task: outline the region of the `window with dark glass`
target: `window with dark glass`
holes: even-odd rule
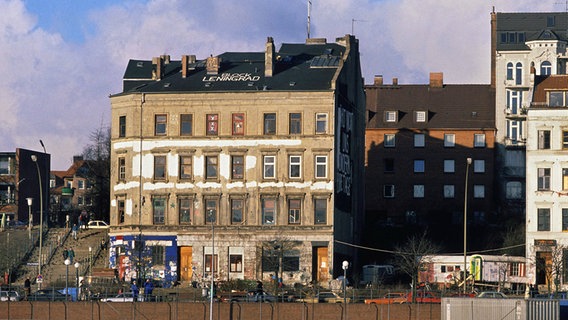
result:
[[[289,178],[300,178],[301,176],[301,156],[289,156]]]
[[[242,272],[243,270],[243,256],[240,254],[230,254],[229,256],[230,270],[228,271],[233,272]]]
[[[550,130],[538,130],[538,149],[550,149]]]
[[[153,223],[156,224],[163,224],[165,223],[165,219],[166,201],[165,197],[155,197],[152,202],[153,208]]]
[[[231,178],[235,180],[240,180],[244,179],[244,156],[238,155],[236,155],[231,157]]]
[[[206,179],[214,179],[218,178],[218,160],[217,156],[207,156],[205,157],[206,161]]]
[[[206,126],[206,134],[209,135],[218,135],[218,114],[207,114],[206,117],[207,121]]]
[[[264,135],[272,135],[276,134],[276,114],[274,113],[266,113],[268,114],[264,114]]]
[[[264,198],[261,200],[262,208],[262,224],[265,225],[271,225],[275,224],[276,212],[276,199],[272,198]]]
[[[385,158],[384,161],[384,172],[386,173],[390,173],[394,172],[394,159],[392,158]]]
[[[125,158],[123,157],[119,157],[118,160],[119,181],[125,181],[126,177],[126,167]]]
[[[180,224],[187,224],[191,223],[192,210],[193,206],[193,199],[189,198],[181,198],[178,205],[179,211],[179,220]]]
[[[263,178],[266,179],[274,179],[275,177],[275,169],[276,171],[275,165],[276,157],[274,156],[264,156],[263,159]]]
[[[238,224],[243,222],[244,199],[231,199],[231,222],[234,224]]]
[[[301,113],[290,113],[289,116],[289,133],[292,134],[301,134],[301,123],[302,125],[301,118]]]
[[[120,116],[119,119],[119,137],[125,137],[126,135],[126,116]]]
[[[185,136],[190,136],[192,135],[193,125],[193,121],[192,114],[181,114],[180,117],[180,135]]]
[[[218,256],[216,253],[212,258],[212,255],[210,254],[205,254],[205,272],[209,272],[213,271],[213,273],[216,273],[218,270]],[[212,271],[212,265],[214,269]]]
[[[327,222],[327,200],[325,199],[314,199],[314,220],[315,224],[326,224]]]
[[[179,178],[182,180],[191,180],[192,178],[192,156],[189,155],[179,156]]]
[[[218,204],[218,200],[216,199],[206,199],[205,202],[205,221],[210,224],[213,223],[215,224],[217,221]]]
[[[155,135],[166,135],[167,131],[166,132],[167,126],[167,115],[162,115],[164,114],[160,115],[155,115]]]
[[[123,224],[125,221],[125,201],[121,199],[117,201],[117,208],[118,212],[119,224]]]
[[[507,80],[513,80],[513,64],[514,63],[511,62],[507,63],[507,72],[506,74]]]
[[[541,208],[537,209],[537,231],[550,231],[550,209],[548,208]]]
[[[165,180],[166,178],[166,156],[155,156],[154,159],[154,180]]]
[[[328,120],[328,114],[326,113],[317,113],[316,116],[316,130],[315,132],[319,134],[322,134],[327,132]]]
[[[151,246],[152,261],[153,265],[164,265],[165,263],[165,246]]]
[[[522,65],[519,61],[516,65],[516,71],[515,80],[515,84],[519,85],[522,84]]]
[[[315,178],[318,179],[322,179],[327,178],[327,156],[325,155],[316,155],[315,158]]]
[[[551,170],[550,168],[538,168],[538,189],[539,191],[543,191],[550,190],[550,186]]]
[[[568,208],[562,208],[562,231],[568,231]]]
[[[235,135],[244,135],[245,117],[244,113],[236,113],[232,115],[232,134]]]
[[[300,221],[301,215],[301,199],[289,199],[288,202],[288,214],[289,212],[288,219],[288,223],[291,224],[298,224],[302,221]]]

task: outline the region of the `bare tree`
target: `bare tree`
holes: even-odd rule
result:
[[[301,244],[301,241],[292,240],[284,235],[279,235],[274,240],[262,242],[262,264],[263,272],[271,271],[275,272],[275,278],[277,282],[273,283],[277,286],[282,276],[284,271],[292,270],[296,268],[299,262],[295,259],[300,257],[298,248]],[[288,259],[288,257],[293,257],[293,259]]]
[[[427,232],[424,232],[421,236],[410,236],[405,243],[401,245],[397,245],[395,248],[395,255],[393,259],[393,263],[400,271],[409,276],[412,280],[412,302],[416,302],[416,290],[418,283],[418,275],[422,265],[430,263],[432,260],[432,256],[436,254],[440,251],[440,247],[427,238]]]
[[[564,263],[564,256],[568,249],[567,245],[557,244],[554,246],[549,246],[547,251],[543,251],[533,254],[532,258],[537,269],[537,275],[540,271],[544,276],[546,281],[548,292],[558,293],[563,273]]]
[[[110,194],[110,164],[111,142],[110,127],[101,126],[100,128],[94,130],[90,135],[90,144],[83,149],[83,157],[86,161],[85,164],[89,170],[86,170],[85,175],[91,186],[88,194],[93,200],[93,211],[97,219],[109,220]]]

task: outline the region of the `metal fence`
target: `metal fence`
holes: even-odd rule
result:
[[[491,299],[469,298],[443,298],[441,305],[441,320],[463,320],[486,319],[519,320],[560,320],[568,318],[568,300],[546,299]]]

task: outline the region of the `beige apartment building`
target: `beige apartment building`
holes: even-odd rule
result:
[[[198,61],[195,56],[185,55],[177,62],[164,55],[151,61],[130,60],[125,73],[123,92],[111,96],[112,118],[110,263],[125,280],[141,277],[162,281],[166,287],[174,281],[209,282],[212,274],[217,281],[236,279],[280,279],[285,283],[318,281],[323,284],[343,273],[341,266],[343,259],[356,264],[356,252],[350,244],[358,243],[364,202],[363,169],[365,114],[365,98],[359,62],[358,40],[348,35],[330,44],[324,39],[310,39],[300,44],[284,44],[276,51],[273,39],[268,37],[265,52],[225,53]]]

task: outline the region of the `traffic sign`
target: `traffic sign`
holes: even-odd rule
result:
[[[39,274],[36,279],[37,284],[38,283],[42,283],[43,282],[43,278],[41,274]]]

